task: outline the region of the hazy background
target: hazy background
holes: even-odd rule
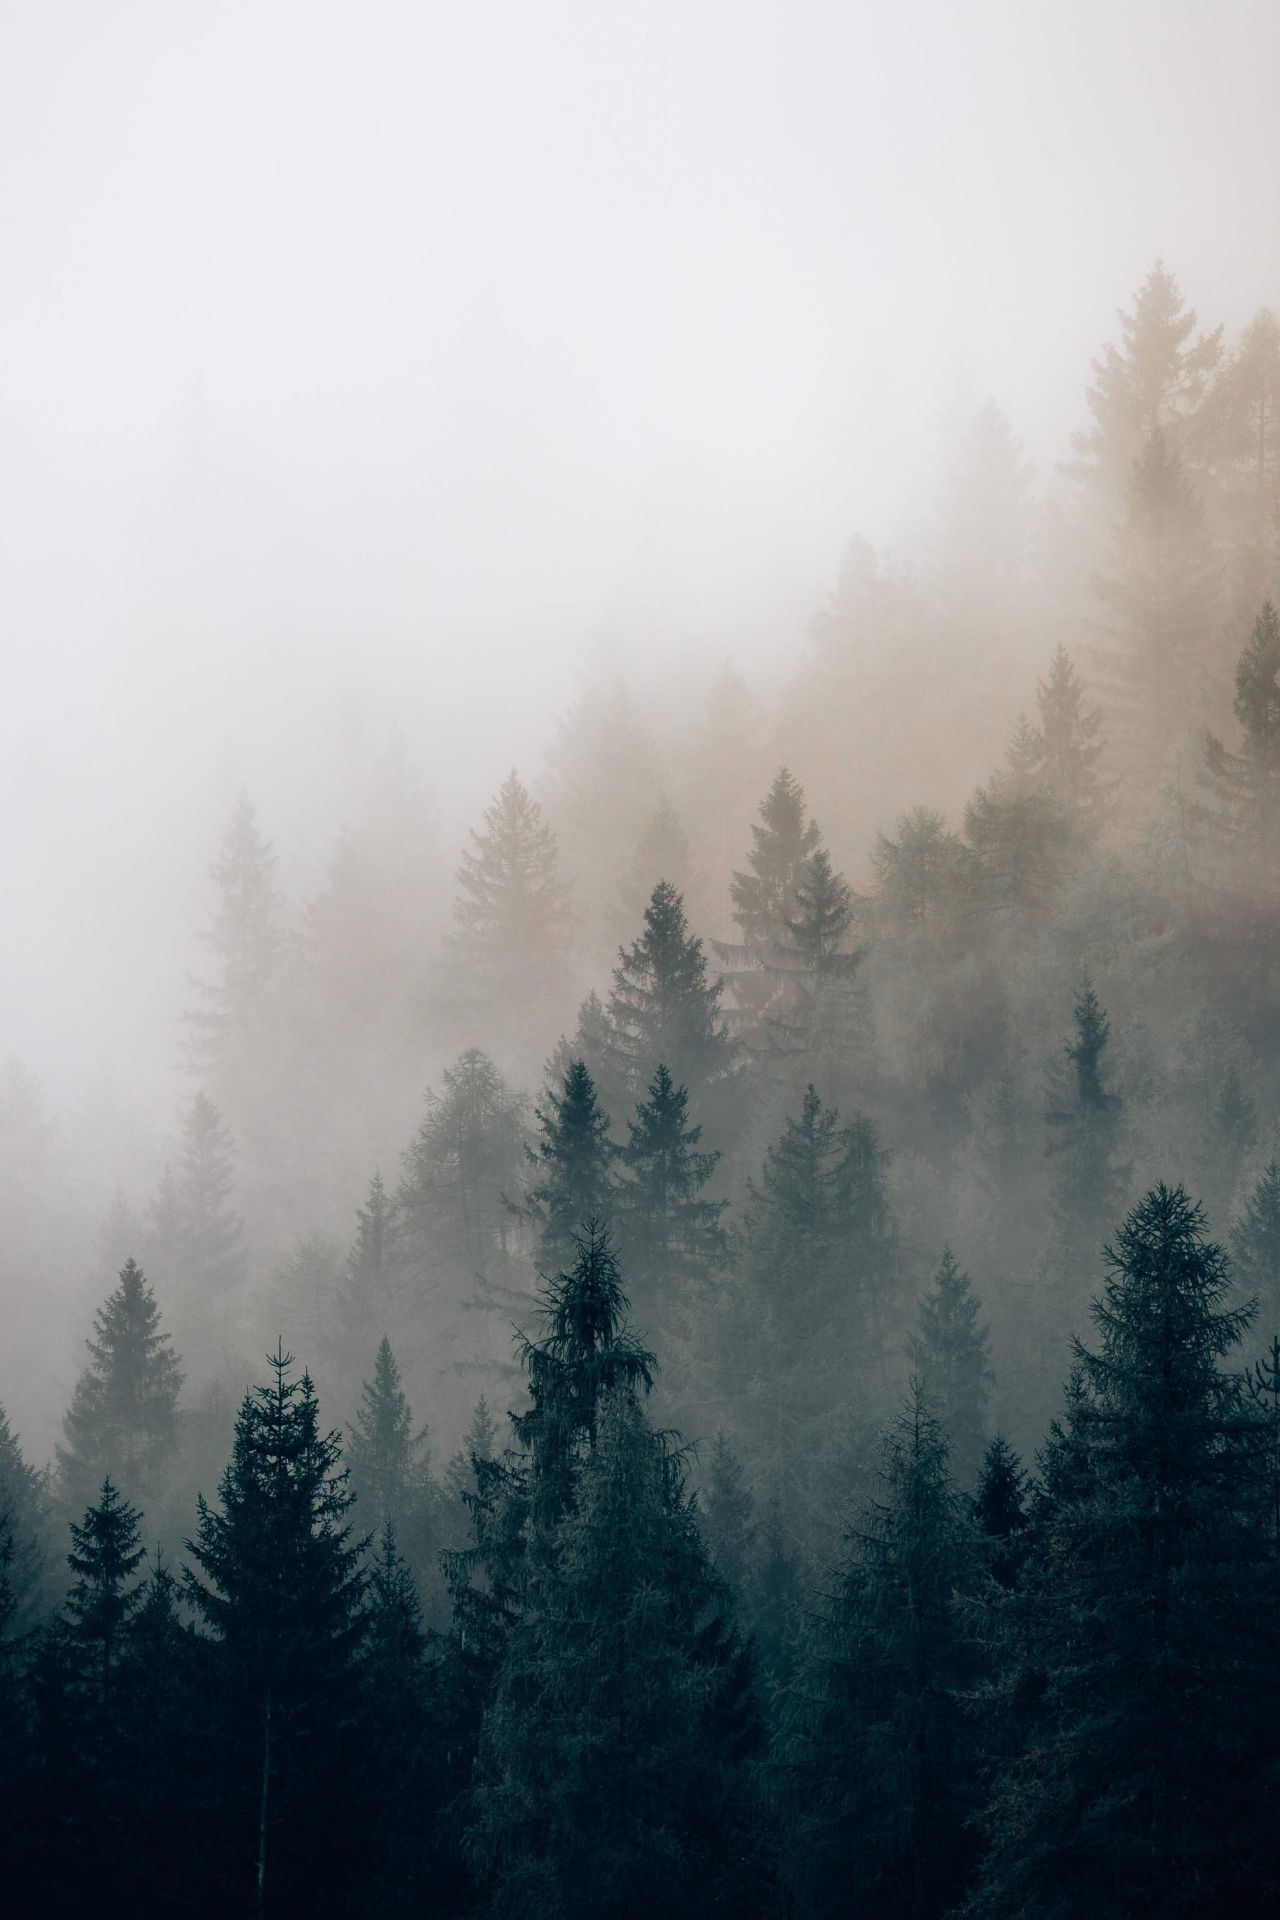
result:
[[[531,776],[588,648],[616,655],[634,680],[686,653],[711,669],[729,651],[764,684],[785,667],[853,529],[908,552],[940,421],[956,397],[996,396],[1046,478],[1080,417],[1088,364],[1157,251],[1165,253],[1206,322],[1239,327],[1276,274],[1240,237],[1276,233],[1274,131],[1280,12],[1264,0],[1137,4],[521,4],[6,4],[0,5],[0,623],[7,668],[0,727],[4,909],[0,1030],[60,1102],[106,1070],[167,1118],[179,1090],[172,1036],[206,894],[203,866],[239,780],[249,783],[292,883],[319,869],[332,835],[308,816],[329,741],[396,716],[421,756],[451,849],[515,756]]]

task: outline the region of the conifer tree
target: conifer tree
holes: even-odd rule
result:
[[[759,1528],[752,1494],[743,1468],[722,1427],[717,1430],[698,1500],[702,1532],[716,1571],[740,1605],[749,1600]]]
[[[1273,1554],[1280,1560],[1280,1335],[1273,1335],[1269,1351],[1256,1362],[1246,1375],[1246,1384],[1250,1397],[1260,1411],[1264,1424],[1270,1483],[1270,1533]]]
[[[484,815],[483,829],[471,831],[471,846],[462,852],[454,914],[457,925],[448,942],[459,1000],[480,1011],[505,1042],[518,1044],[515,1010],[546,1016],[560,1006],[571,927],[568,886],[562,877],[556,838],[513,769]]]
[[[193,1030],[192,1061],[220,1087],[233,1085],[249,1064],[249,1051],[263,1035],[262,1019],[285,947],[280,923],[282,904],[275,880],[276,857],[257,826],[256,811],[246,791],[240,790],[211,872],[219,899],[205,938],[216,966],[216,979],[200,988],[205,1005],[187,1015]]]
[[[232,1456],[219,1487],[218,1509],[199,1498],[196,1538],[186,1544],[195,1564],[183,1574],[186,1596],[212,1640],[205,1665],[210,1759],[222,1820],[217,1871],[228,1901],[263,1912],[341,1897],[341,1865],[326,1837],[327,1810],[349,1790],[353,1752],[347,1730],[355,1723],[358,1654],[365,1630],[360,1541],[353,1540],[347,1515],[352,1503],[337,1433],[323,1433],[311,1377],[291,1378],[293,1359],[279,1347],[270,1359],[271,1381],[245,1395],[236,1423]]]
[[[702,1093],[724,1079],[732,1067],[733,1051],[720,1010],[723,982],[709,979],[701,940],[689,932],[681,896],[669,881],[660,879],[645,910],[643,930],[628,949],[620,949],[607,1009],[609,1048],[619,1061],[620,1078],[633,1099],[638,1097],[660,1062],[666,1062],[683,1081]]]
[[[443,1483],[445,1494],[450,1501],[459,1501],[476,1491],[477,1462],[480,1466],[492,1460],[498,1429],[485,1396],[481,1395],[477,1402],[461,1448],[447,1462]]]
[[[639,1103],[620,1157],[621,1176],[615,1193],[619,1232],[631,1284],[644,1313],[669,1328],[673,1309],[689,1306],[691,1294],[723,1257],[727,1242],[721,1219],[725,1204],[703,1196],[720,1156],[700,1149],[702,1127],[688,1123],[688,1089],[675,1084],[665,1065],[659,1064],[648,1087],[648,1099]]]
[[[1217,697],[1210,655],[1217,624],[1217,578],[1202,503],[1174,445],[1159,428],[1153,432],[1133,470],[1126,518],[1116,537],[1112,561],[1098,583],[1108,631],[1107,643],[1096,650],[1096,673],[1105,704],[1108,739],[1124,778],[1117,797],[1131,818],[1139,817],[1168,779],[1174,749],[1188,732],[1203,725],[1207,690]]]
[[[0,1514],[7,1522],[10,1553],[7,1562],[6,1583],[14,1609],[12,1624],[13,1635],[24,1635],[34,1629],[54,1599],[53,1566],[55,1555],[52,1538],[48,1476],[40,1474],[27,1462],[4,1408],[0,1405]]]
[[[398,1302],[399,1272],[396,1207],[379,1171],[374,1171],[364,1206],[356,1208],[356,1231],[344,1263],[337,1303],[337,1315],[344,1358],[349,1361],[358,1345],[367,1337],[369,1324],[388,1323]]]
[[[620,931],[625,937],[642,919],[659,882],[666,880],[682,898],[686,897],[692,877],[692,857],[689,838],[680,816],[667,797],[663,795],[640,836],[627,869],[618,882]]]
[[[94,1336],[86,1343],[92,1360],[79,1379],[63,1423],[66,1443],[57,1450],[64,1500],[81,1511],[89,1492],[111,1476],[144,1492],[159,1492],[162,1474],[171,1464],[176,1440],[178,1399],[183,1377],[168,1334],[160,1332],[160,1315],[153,1291],[137,1262],[129,1258],[120,1272],[118,1285],[96,1314]]]
[[[772,987],[768,1008],[747,1041],[752,1051],[765,1056],[777,1076],[784,1076],[793,1086],[797,1077],[821,1071],[845,1086],[867,1065],[868,1044],[865,996],[857,976],[865,951],[853,941],[856,901],[843,875],[835,870],[825,849],[820,847],[801,866],[793,888],[793,904],[780,939],[758,952],[758,965]]]
[[[1261,600],[1280,591],[1280,320],[1265,306],[1245,329],[1239,344],[1220,367],[1201,412],[1200,451],[1209,464],[1213,480],[1212,503],[1218,536],[1228,550],[1233,618],[1248,618]]]
[[[790,1119],[767,1153],[759,1180],[750,1182],[739,1242],[750,1307],[736,1295],[725,1303],[729,1318],[716,1343],[723,1363],[747,1388],[758,1445],[768,1449],[774,1472],[781,1474],[791,1524],[810,1538],[830,1517],[827,1476],[842,1440],[842,1424],[852,1386],[874,1403],[887,1326],[891,1316],[897,1263],[885,1184],[885,1158],[872,1123],[860,1114],[844,1125],[835,1109],[825,1107],[811,1084],[798,1116]]]
[[[880,1495],[850,1528],[832,1590],[824,1597],[795,1683],[784,1782],[792,1807],[792,1872],[801,1910],[815,1919],[857,1911],[922,1920],[951,1910],[963,1888],[972,1844],[968,1826],[975,1799],[974,1756],[962,1697],[975,1679],[975,1656],[965,1624],[962,1595],[973,1580],[978,1554],[973,1524],[951,1475],[946,1437],[917,1383],[884,1437]]]
[[[974,1517],[985,1540],[990,1572],[999,1585],[1008,1589],[1016,1583],[1026,1556],[1029,1516],[1026,1505],[1027,1479],[1019,1457],[1002,1434],[995,1434],[985,1450],[974,1506]]]
[[[365,1764],[357,1786],[362,1832],[359,1865],[360,1909],[392,1914],[419,1912],[428,1888],[440,1889],[433,1873],[430,1825],[437,1816],[438,1785],[429,1750],[432,1737],[427,1633],[411,1568],[399,1551],[394,1526],[388,1520],[380,1531],[367,1580],[366,1633],[360,1666],[363,1699],[361,1713]]]
[[[361,1521],[372,1529],[392,1525],[416,1577],[425,1587],[434,1581],[436,1551],[439,1544],[439,1491],[431,1473],[428,1427],[416,1425],[389,1340],[383,1335],[377,1351],[372,1377],[364,1382],[360,1409],[350,1435],[348,1453],[351,1487],[358,1499]]]
[[[1206,744],[1206,770],[1217,806],[1219,826],[1234,868],[1234,877],[1274,910],[1280,890],[1270,877],[1280,845],[1280,615],[1268,600],[1255,620],[1251,637],[1236,667],[1234,711],[1243,731],[1239,751],[1231,752],[1211,735]]]
[[[543,1105],[535,1110],[540,1132],[535,1146],[526,1148],[531,1179],[525,1193],[524,1210],[537,1226],[539,1257],[544,1267],[554,1268],[573,1251],[576,1235],[588,1219],[607,1220],[613,1211],[616,1149],[609,1136],[609,1116],[601,1110],[592,1078],[582,1060],[571,1061],[560,1083],[547,1089]]]
[[[1070,653],[1061,645],[1054,652],[1047,679],[1037,682],[1037,725],[1034,743],[1034,759],[1044,792],[1067,819],[1075,845],[1086,848],[1095,844],[1112,804],[1112,788],[1098,767],[1106,746],[1102,735],[1103,717],[1101,707],[1088,705]]]
[[[394,1203],[398,1258],[402,1252],[421,1291],[448,1275],[502,1279],[510,1251],[511,1212],[507,1197],[515,1193],[524,1159],[525,1106],[486,1053],[472,1047],[443,1073],[440,1090],[429,1095],[425,1117],[404,1158],[404,1174]]]
[[[176,1318],[188,1353],[206,1345],[212,1335],[227,1338],[228,1326],[246,1270],[242,1226],[232,1204],[235,1156],[233,1142],[215,1105],[203,1091],[196,1096],[184,1118],[177,1174],[166,1171],[151,1210],[151,1255],[148,1265],[166,1277],[174,1292]],[[206,1366],[213,1356],[204,1354]]]
[[[1266,1165],[1230,1235],[1233,1266],[1242,1298],[1257,1301],[1256,1323],[1264,1344],[1280,1327],[1280,1165],[1273,1159]]]
[[[821,833],[816,821],[808,818],[803,788],[786,767],[779,769],[759,810],[759,824],[752,824],[752,846],[745,871],[734,873],[731,890],[735,918],[747,947],[772,942],[784,933],[788,915],[794,911],[794,890],[804,864],[821,846]]]
[[[928,807],[918,807],[898,817],[894,838],[878,833],[873,862],[878,884],[875,905],[876,921],[897,939],[931,939],[955,919],[963,897],[964,884],[971,855],[961,840],[947,829],[941,815]]]
[[[987,1815],[990,1850],[969,1910],[995,1920],[1036,1911],[1103,1911],[1120,1896],[1127,1912],[1198,1919],[1223,1912],[1263,1913],[1274,1897],[1269,1785],[1278,1750],[1266,1689],[1280,1646],[1266,1527],[1260,1526],[1259,1429],[1239,1382],[1222,1368],[1248,1325],[1248,1312],[1227,1309],[1227,1263],[1184,1190],[1158,1185],[1130,1212],[1106,1256],[1108,1275],[1094,1310],[1097,1347],[1076,1349],[1079,1370],[1053,1450],[1038,1525],[1041,1545],[1026,1601],[1044,1682],[1022,1750],[1000,1776]]]
[[[1070,845],[1071,820],[1042,777],[1040,740],[1025,714],[1020,717],[1009,744],[1005,766],[994,773],[986,784],[978,787],[967,804],[964,819],[965,835],[974,856],[967,873],[969,898],[981,917],[1042,916],[1048,910],[1063,876]]]
[[[986,1408],[991,1375],[988,1363],[989,1329],[979,1324],[980,1301],[975,1297],[969,1276],[961,1270],[949,1245],[944,1248],[931,1290],[921,1301],[918,1331],[911,1343],[912,1360],[934,1411],[947,1433],[954,1472],[964,1488],[973,1486],[983,1457]]]
[[[649,1427],[633,1392],[616,1383],[598,1396],[594,1441],[575,1473],[574,1499],[555,1529],[554,1550],[532,1553],[521,1616],[512,1633],[484,1728],[469,1836],[470,1853],[495,1915],[599,1916],[606,1920],[647,1912],[684,1916],[768,1911],[759,1815],[742,1763],[759,1741],[743,1654],[735,1645],[724,1598],[709,1574],[675,1455]]]
[[[1131,312],[1121,312],[1121,345],[1108,345],[1093,363],[1093,383],[1087,391],[1092,425],[1075,439],[1079,472],[1105,505],[1122,498],[1134,465],[1155,432],[1162,431],[1175,440],[1195,416],[1220,357],[1222,329],[1197,335],[1195,313],[1186,307],[1175,277],[1157,260],[1138,291]]]

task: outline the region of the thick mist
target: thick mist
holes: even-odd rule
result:
[[[0,882],[0,1851],[21,1911],[441,1915],[450,1920],[814,1920],[1107,1915],[1271,1914],[1280,1501],[1280,289],[1274,241],[1280,15],[1251,0],[1017,4],[363,5],[137,0],[110,7],[0,1]]]

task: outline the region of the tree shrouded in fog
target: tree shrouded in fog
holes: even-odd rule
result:
[[[607,1007],[607,1049],[616,1059],[621,1081],[633,1100],[639,1096],[660,1063],[668,1068],[702,1097],[726,1078],[735,1057],[720,1010],[722,982],[709,976],[702,942],[688,930],[682,898],[670,881],[659,880],[645,909],[642,932],[620,952]]]
[[[525,1193],[525,1210],[539,1231],[539,1258],[545,1270],[567,1258],[584,1223],[591,1219],[607,1220],[613,1211],[617,1149],[609,1135],[609,1117],[600,1107],[592,1077],[581,1060],[571,1062],[559,1084],[547,1088],[544,1105],[537,1110],[539,1130],[535,1145],[526,1149],[529,1175]]]
[[[1200,1212],[1183,1190],[1157,1186],[1129,1213],[1108,1256],[1108,1276],[1094,1308],[1097,1346],[1077,1349],[1081,1372],[1070,1413],[1071,1479],[1047,1488],[1046,1542],[1027,1601],[1044,1678],[1024,1749],[1004,1771],[988,1814],[993,1839],[971,1910],[990,1916],[1021,1915],[1051,1905],[1105,1909],[1122,1887],[1128,1911],[1166,1915],[1263,1912],[1274,1893],[1268,1777],[1277,1755],[1268,1684],[1280,1643],[1265,1533],[1259,1527],[1259,1426],[1222,1361],[1234,1354],[1250,1315],[1226,1307],[1228,1280],[1224,1254],[1206,1236]]]
[[[160,1490],[163,1472],[170,1467],[177,1436],[177,1405],[183,1377],[168,1335],[160,1330],[160,1313],[152,1289],[136,1262],[129,1260],[120,1273],[118,1285],[95,1315],[94,1333],[88,1343],[90,1363],[79,1378],[64,1423],[65,1445],[59,1448],[59,1470],[64,1498],[75,1510],[82,1508],[93,1489],[109,1477],[149,1498]]]

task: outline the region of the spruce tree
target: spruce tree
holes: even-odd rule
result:
[[[948,830],[941,815],[928,807],[918,807],[898,817],[893,838],[878,833],[873,862],[878,885],[874,903],[875,922],[897,940],[933,940],[941,929],[950,927],[960,908],[970,853],[959,838]]]
[[[456,997],[461,1007],[481,1015],[506,1046],[519,1046],[521,1025],[532,1017],[553,1018],[564,993],[566,958],[571,936],[570,892],[562,876],[556,837],[513,769],[484,815],[483,828],[471,832],[471,846],[462,852],[454,912],[456,927],[447,942]]]
[[[1177,438],[1194,419],[1221,354],[1221,327],[1207,334],[1196,334],[1196,314],[1187,308],[1175,277],[1157,260],[1136,294],[1131,312],[1121,312],[1121,345],[1108,345],[1093,363],[1093,383],[1087,391],[1092,424],[1075,438],[1079,473],[1105,506],[1122,498],[1134,465],[1156,430]]]
[[[860,1911],[919,1920],[949,1912],[962,1892],[973,1845],[969,1825],[976,1797],[973,1746],[964,1702],[977,1670],[962,1599],[975,1574],[978,1552],[973,1522],[952,1477],[946,1436],[917,1383],[883,1441],[880,1494],[851,1526],[831,1589],[823,1596],[794,1687],[782,1782],[791,1806],[791,1866],[800,1910],[817,1919]]]
[[[969,1910],[991,1920],[1038,1911],[1124,1910],[1168,1919],[1268,1912],[1275,1898],[1270,1797],[1278,1749],[1267,1687],[1280,1647],[1259,1454],[1259,1426],[1236,1378],[1224,1369],[1248,1324],[1248,1310],[1229,1310],[1226,1256],[1206,1236],[1201,1212],[1182,1189],[1158,1185],[1130,1212],[1106,1256],[1108,1275],[1093,1311],[1098,1344],[1076,1348],[1079,1371],[1052,1452],[1037,1529],[1041,1545],[1025,1602],[1043,1679],[1022,1750],[999,1777],[987,1814],[989,1853]]]
[[[442,1075],[440,1091],[428,1094],[426,1114],[404,1158],[403,1176],[395,1201],[397,1252],[409,1262],[411,1286],[422,1292],[439,1288],[442,1280],[480,1277],[502,1281],[510,1253],[511,1210],[507,1198],[515,1193],[524,1159],[525,1106],[486,1053],[471,1047]]]
[[[1274,910],[1280,890],[1270,877],[1280,845],[1280,615],[1268,600],[1254,622],[1252,635],[1236,666],[1234,710],[1243,732],[1238,751],[1229,751],[1212,735],[1206,745],[1206,773],[1216,803],[1217,823],[1235,881]]]
[[[184,1118],[177,1172],[166,1170],[152,1207],[149,1266],[172,1288],[174,1316],[188,1361],[194,1354],[206,1375],[218,1363],[218,1347],[228,1347],[246,1267],[242,1225],[233,1205],[236,1158],[234,1144],[218,1110],[205,1092],[197,1094]]]
[[[633,1100],[638,1097],[659,1064],[664,1062],[685,1082],[703,1093],[726,1077],[733,1064],[733,1051],[720,1010],[723,982],[709,978],[701,940],[689,932],[681,895],[668,880],[659,880],[645,909],[643,930],[628,948],[620,949],[607,1009],[608,1045],[618,1062],[619,1076]]]
[[[734,873],[731,890],[735,918],[747,947],[772,942],[784,933],[787,916],[794,911],[794,890],[804,864],[821,846],[821,833],[816,821],[808,818],[803,788],[786,767],[779,769],[759,810],[759,824],[751,825],[752,843],[746,870]]]
[[[572,1253],[579,1231],[589,1219],[608,1220],[613,1210],[617,1149],[609,1137],[609,1115],[601,1110],[593,1080],[584,1062],[575,1059],[567,1068],[559,1085],[548,1087],[543,1105],[535,1110],[540,1131],[535,1146],[525,1148],[530,1173],[523,1208],[538,1230],[538,1257],[543,1267],[553,1270]]]
[[[434,1580],[436,1550],[439,1543],[439,1492],[430,1470],[429,1435],[426,1425],[416,1426],[389,1340],[384,1334],[378,1347],[372,1376],[364,1382],[360,1409],[349,1436],[348,1457],[351,1487],[358,1500],[361,1523],[373,1530],[391,1524],[417,1578],[425,1586]]]
[[[702,1127],[689,1124],[687,1088],[675,1084],[665,1065],[659,1064],[633,1120],[628,1123],[629,1138],[620,1155],[621,1176],[616,1191],[618,1230],[628,1274],[642,1313],[669,1329],[674,1311],[688,1311],[692,1293],[723,1257],[727,1242],[721,1219],[726,1203],[704,1197],[720,1155],[700,1150]]]
[[[768,1149],[759,1179],[750,1181],[738,1246],[747,1292],[727,1294],[715,1348],[729,1375],[745,1388],[752,1415],[746,1423],[782,1481],[791,1525],[812,1542],[829,1520],[829,1477],[843,1441],[843,1424],[851,1390],[873,1403],[883,1384],[880,1375],[885,1336],[893,1314],[897,1259],[885,1185],[885,1158],[872,1123],[860,1114],[844,1125],[810,1085],[798,1116],[788,1120],[778,1140]]]
[[[356,1231],[345,1260],[336,1306],[340,1340],[345,1366],[351,1365],[356,1349],[366,1341],[370,1324],[387,1323],[398,1303],[398,1283],[401,1276],[397,1238],[397,1209],[379,1171],[374,1171],[364,1205],[356,1209]]]
[[[450,1459],[446,1467],[443,1481],[444,1491],[449,1500],[461,1502],[465,1496],[476,1492],[476,1467],[492,1460],[498,1429],[485,1396],[481,1395],[475,1406],[462,1446]]]
[[[974,1293],[969,1275],[961,1270],[949,1245],[944,1248],[931,1290],[921,1301],[918,1330],[911,1343],[912,1362],[948,1437],[954,1471],[963,1488],[973,1487],[983,1458],[985,1442],[985,1417],[991,1375],[988,1363],[989,1330],[978,1322],[981,1304]]]
[[[836,871],[825,849],[820,847],[804,862],[794,883],[792,908],[785,918],[784,934],[770,947],[759,950],[758,965],[772,988],[768,1008],[747,1038],[750,1049],[764,1058],[775,1076],[794,1086],[796,1079],[821,1070],[844,1087],[865,1072],[869,1048],[865,996],[857,977],[865,950],[854,943],[855,898],[843,875]]]
[[[1096,674],[1105,705],[1109,743],[1124,777],[1117,797],[1130,819],[1141,817],[1169,777],[1174,750],[1188,733],[1203,726],[1207,686],[1213,692],[1210,653],[1217,622],[1217,578],[1202,502],[1174,445],[1156,428],[1133,469],[1125,521],[1117,531],[1111,563],[1097,582],[1109,638],[1095,653]]]
[[[1112,784],[1104,778],[1099,765],[1105,749],[1102,707],[1088,705],[1071,656],[1060,644],[1051,661],[1048,677],[1037,684],[1037,723],[1033,754],[1044,792],[1068,821],[1072,839],[1078,847],[1089,848],[1096,842],[1112,805]]]
[[[118,1285],[96,1314],[94,1336],[86,1343],[92,1360],[80,1376],[63,1423],[66,1445],[57,1448],[63,1499],[80,1511],[91,1491],[111,1475],[148,1495],[160,1492],[162,1474],[170,1467],[176,1442],[178,1398],[183,1378],[168,1334],[160,1332],[160,1315],[153,1291],[137,1262],[129,1258],[120,1272]]]
[[[1270,1482],[1270,1535],[1273,1554],[1280,1560],[1280,1333],[1272,1337],[1269,1351],[1256,1362],[1246,1375],[1247,1389],[1263,1420]]]
[[[217,857],[210,870],[217,889],[217,905],[205,937],[216,967],[216,979],[200,987],[204,1005],[187,1015],[193,1029],[192,1060],[220,1086],[234,1084],[250,1064],[249,1052],[264,1036],[264,1014],[285,947],[281,923],[282,902],[275,880],[276,859],[269,842],[261,835],[252,801],[242,788],[236,799]]]
[[[7,1563],[7,1588],[14,1607],[13,1634],[22,1636],[34,1629],[55,1599],[54,1572],[55,1554],[48,1475],[39,1473],[27,1462],[4,1408],[0,1405],[0,1514],[7,1522],[11,1553]]]
[[[342,1862],[331,1841],[330,1810],[351,1787],[359,1651],[365,1631],[361,1542],[353,1539],[347,1516],[352,1503],[337,1433],[323,1433],[311,1376],[290,1377],[294,1359],[279,1347],[270,1359],[271,1381],[245,1395],[236,1423],[232,1455],[219,1487],[218,1508],[199,1498],[196,1538],[186,1543],[195,1565],[184,1570],[185,1595],[210,1636],[205,1673],[208,1750],[221,1820],[215,1871],[226,1902],[262,1912],[302,1912],[309,1902],[331,1903],[341,1896]]]
[[[1246,328],[1238,345],[1221,367],[1202,408],[1201,452],[1208,462],[1213,482],[1211,498],[1216,531],[1227,551],[1233,619],[1248,618],[1261,600],[1280,591],[1280,319],[1263,307]]]
[[[593,1443],[574,1473],[574,1496],[545,1545],[532,1550],[520,1619],[513,1630],[485,1722],[469,1834],[470,1853],[494,1915],[624,1917],[646,1912],[683,1916],[767,1912],[770,1904],[760,1817],[743,1764],[760,1741],[744,1654],[736,1644],[725,1598],[710,1574],[683,1487],[678,1455],[649,1427],[633,1391],[618,1383],[599,1393]]]
[[[1042,777],[1040,739],[1024,713],[1020,718],[1009,744],[1005,766],[975,791],[964,811],[965,833],[973,858],[966,873],[971,906],[984,921],[1045,916],[1064,876],[1071,838],[1071,820]]]
[[[1273,1159],[1266,1166],[1247,1199],[1242,1213],[1231,1233],[1231,1249],[1235,1274],[1243,1299],[1253,1299],[1257,1306],[1257,1326],[1264,1345],[1280,1328],[1280,1165]]]
[[[974,1503],[974,1517],[986,1543],[987,1560],[991,1575],[1001,1587],[1010,1588],[1016,1583],[1027,1553],[1027,1479],[1019,1457],[1002,1434],[996,1433],[986,1448]]]

